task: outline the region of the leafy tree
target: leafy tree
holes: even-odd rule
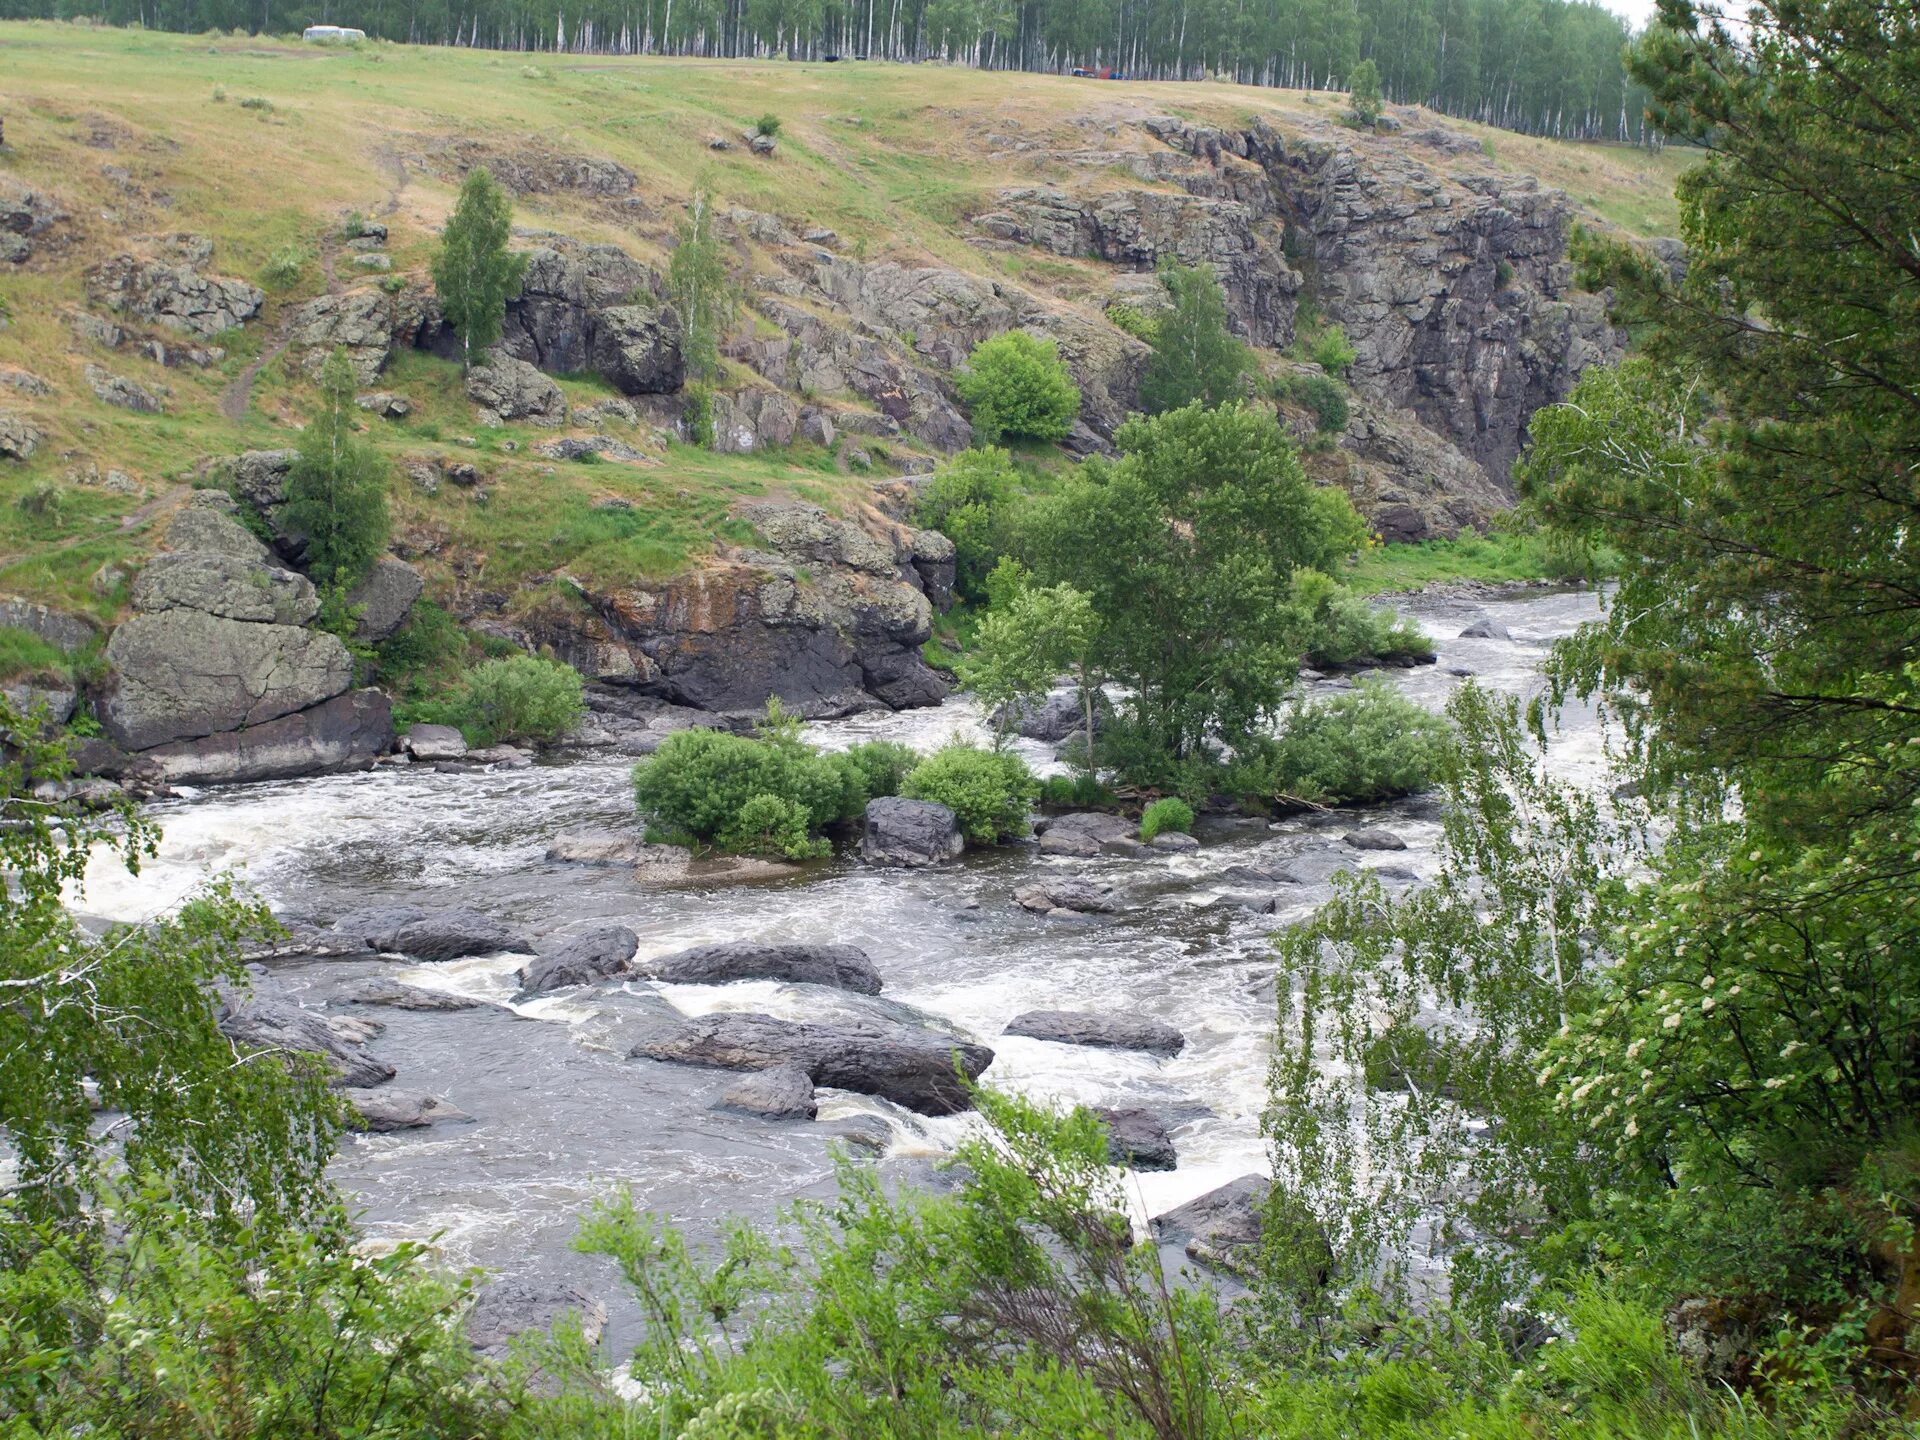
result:
[[[1070,585],[1088,596],[1099,623],[1090,661],[1131,690],[1133,719],[1163,753],[1182,757],[1202,753],[1211,739],[1251,735],[1274,712],[1298,670],[1298,656],[1286,642],[1284,620],[1295,568],[1330,568],[1362,542],[1365,530],[1343,493],[1314,488],[1272,415],[1235,402],[1210,411],[1196,404],[1120,427],[1118,461],[1089,460],[1059,492],[1036,504],[1023,530],[1023,544],[1042,583]]]
[[[1019,478],[1011,457],[1004,449],[990,447],[965,450],[943,465],[921,493],[916,512],[917,523],[945,534],[955,544],[955,592],[969,602],[987,599],[986,581],[1009,543],[1010,516]]]
[[[443,231],[441,247],[432,264],[432,274],[443,315],[461,340],[463,366],[470,366],[475,351],[485,349],[499,340],[507,301],[520,290],[526,257],[510,253],[512,207],[510,197],[485,167],[475,167],[463,181],[453,213]]]
[[[1350,113],[1353,120],[1359,126],[1372,129],[1378,122],[1384,109],[1379,70],[1372,57],[1363,60],[1353,69],[1348,78]]]
[[[1228,330],[1225,298],[1218,280],[1208,269],[1180,265],[1164,261],[1157,275],[1169,298],[1170,309],[1155,318],[1151,342],[1153,352],[1141,379],[1140,400],[1145,413],[1156,414],[1197,402],[1210,407],[1244,396],[1245,378],[1252,367],[1251,353]]]
[[[1060,358],[1053,342],[1016,329],[979,343],[955,378],[955,386],[983,442],[990,443],[1005,435],[1041,440],[1059,440],[1066,436],[1079,413],[1080,394]]]
[[[996,746],[1005,744],[1019,705],[1045,695],[1059,674],[1072,667],[1080,683],[1087,734],[1092,735],[1097,688],[1091,669],[1091,653],[1098,625],[1089,597],[1067,585],[1046,588],[1024,585],[1004,604],[987,612],[976,630],[973,651],[963,669],[963,685],[996,720]]]
[[[337,590],[350,587],[363,577],[386,548],[390,522],[385,492],[391,468],[372,446],[359,439],[354,431],[356,376],[344,352],[336,349],[324,364],[320,378],[320,406],[298,439],[296,457],[287,478],[283,519],[290,528],[307,535],[306,565],[323,586]]]
[[[712,230],[712,196],[704,190],[695,192],[689,212],[678,228],[676,245],[668,261],[667,292],[681,323],[686,370],[695,380],[707,385],[719,372],[719,342],[738,312],[739,295],[726,265],[723,246]]]

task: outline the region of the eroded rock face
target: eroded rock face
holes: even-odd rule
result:
[[[130,596],[135,609],[147,614],[179,609],[235,620],[290,626],[303,625],[318,613],[321,600],[307,578],[281,568],[227,554],[166,552],[153,558],[137,577]]]
[[[191,784],[241,783],[367,769],[391,749],[394,735],[390,700],[376,688],[351,691],[260,725],[164,744],[143,752],[140,758],[158,767],[160,775],[170,783]]]
[[[388,638],[405,623],[424,588],[422,577],[412,565],[388,555],[376,561],[366,577],[347,594],[347,604],[360,610],[354,637],[365,644],[376,644]]]
[[[0,411],[0,457],[21,461],[29,459],[38,447],[43,437],[37,426],[24,416],[8,411]]]
[[[634,1057],[743,1070],[763,1070],[790,1065],[804,1072],[813,1083],[877,1095],[926,1115],[952,1114],[971,1108],[972,1101],[955,1068],[975,1080],[993,1060],[992,1050],[953,1036],[877,1023],[803,1024],[750,1013],[721,1013],[693,1020],[665,1039],[641,1042]]]
[[[265,299],[263,291],[245,281],[202,275],[185,257],[211,255],[210,245],[203,252],[193,248],[173,258],[144,258],[129,254],[117,255],[87,271],[85,286],[90,304],[137,321],[156,324],[203,339],[240,326],[257,315]]]
[[[468,397],[477,405],[483,423],[495,425],[523,419],[537,425],[558,425],[564,423],[567,411],[564,396],[556,383],[532,365],[497,349],[467,373],[466,386]]]

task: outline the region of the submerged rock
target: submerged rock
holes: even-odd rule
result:
[[[1175,1026],[1146,1016],[1060,1010],[1037,1010],[1021,1013],[1006,1025],[1005,1034],[1082,1046],[1144,1051],[1165,1057],[1179,1054],[1187,1040]]]
[[[947,1034],[869,1022],[799,1023],[753,1013],[719,1013],[692,1020],[671,1036],[636,1046],[633,1056],[680,1063],[757,1071],[790,1064],[805,1072],[814,1083],[876,1095],[923,1114],[953,1114],[971,1108],[972,1098],[960,1076],[975,1080],[993,1060],[991,1049]]]
[[[957,858],[965,850],[965,840],[952,809],[936,803],[894,796],[877,798],[868,803],[865,813],[865,829],[861,846],[862,857],[872,864],[919,867]]]
[[[822,985],[866,995],[877,995],[883,986],[878,972],[865,952],[853,946],[789,943],[725,942],[697,947],[644,961],[637,967],[653,978],[671,983],[720,984],[750,980],[773,980],[788,983]]]
[[[345,1003],[386,1007],[419,1012],[446,1012],[479,1008],[486,1003],[472,997],[410,985],[385,977],[364,981],[344,992],[340,998]]]
[[[1346,833],[1343,837],[1344,843],[1353,848],[1370,851],[1398,851],[1408,849],[1406,841],[1396,833],[1380,827],[1366,827]]]
[[[794,1065],[781,1065],[749,1074],[729,1086],[722,1096],[722,1107],[772,1120],[813,1119],[817,1112],[813,1082],[806,1070]]]
[[[381,1133],[428,1126],[443,1122],[472,1120],[471,1116],[436,1097],[422,1093],[386,1090],[347,1089],[344,1094],[359,1120],[361,1128],[371,1132]]]

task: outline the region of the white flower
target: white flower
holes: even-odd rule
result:
[[[1711,1012],[1715,1007],[1717,1003],[1714,998],[1709,996],[1705,998],[1701,1001],[1701,1009],[1703,1013]]]
[[[1663,1022],[1663,1028],[1669,1030],[1677,1028],[1681,1022],[1681,1015],[1677,1012],[1668,1015]]]

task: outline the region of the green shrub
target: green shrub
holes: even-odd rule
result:
[[[1139,306],[1127,301],[1115,301],[1106,308],[1106,316],[1110,323],[1125,333],[1149,345],[1154,344],[1159,330],[1158,319],[1141,310]]]
[[[451,714],[471,744],[485,746],[511,741],[552,739],[576,726],[585,713],[580,675],[571,667],[558,662],[525,655],[484,661],[469,671],[451,705]]]
[[[1175,797],[1166,797],[1150,803],[1143,813],[1139,829],[1140,840],[1150,842],[1158,835],[1164,833],[1191,834],[1195,819],[1193,808],[1183,800]]]
[[[1322,366],[1329,376],[1342,378],[1357,356],[1357,351],[1348,340],[1340,325],[1328,325],[1308,342],[1307,351],[1312,360]]]
[[[712,385],[702,382],[687,385],[684,393],[682,421],[689,444],[705,449],[713,449],[716,437]]]
[[[811,816],[806,807],[773,794],[762,793],[749,798],[718,833],[717,840],[722,848],[734,853],[774,856],[791,860],[818,858],[831,852],[827,841],[812,839],[809,834]]]
[[[1095,775],[1081,774],[1048,776],[1041,782],[1039,800],[1042,805],[1061,808],[1094,809],[1111,807],[1115,801],[1114,793]]]
[[[372,679],[390,693],[417,699],[451,681],[470,650],[468,637],[453,615],[431,600],[417,600],[406,622],[376,648]]]
[[[907,777],[922,761],[921,753],[903,743],[877,740],[856,744],[837,757],[840,762],[850,767],[857,778],[864,800],[899,794]]]
[[[1063,439],[1079,414],[1080,394],[1052,342],[1015,329],[980,343],[955,378],[955,386],[981,439],[990,443],[1005,435],[1048,441]]]
[[[1431,654],[1432,644],[1418,626],[1392,610],[1378,609],[1319,571],[1299,570],[1294,574],[1289,605],[1300,651],[1313,666],[1344,666],[1365,658]]]
[[[907,797],[943,804],[953,811],[968,842],[991,846],[1026,834],[1030,807],[1039,795],[1039,783],[1023,761],[1011,753],[982,749],[956,740],[920,764],[907,778],[900,792]]]
[[[782,127],[782,119],[769,111],[761,115],[754,123],[753,129],[755,134],[771,139],[777,137]]]
[[[1339,804],[1375,801],[1416,793],[1429,787],[1443,760],[1451,731],[1445,719],[1419,706],[1382,681],[1364,681],[1351,692],[1312,702],[1295,709],[1279,739],[1225,768],[1222,784],[1232,795],[1257,804],[1292,801],[1313,804]]]
[[[1350,411],[1346,390],[1342,384],[1329,376],[1309,373],[1283,377],[1275,381],[1273,391],[1276,400],[1289,401],[1302,407],[1314,416],[1317,430],[1324,434],[1336,434],[1344,431],[1349,423]]]
[[[1010,454],[1002,448],[991,447],[964,450],[939,469],[920,495],[915,514],[916,523],[946,535],[955,544],[955,592],[968,601],[986,599],[986,581],[1007,546],[1010,510],[1016,491],[1016,474]]]

